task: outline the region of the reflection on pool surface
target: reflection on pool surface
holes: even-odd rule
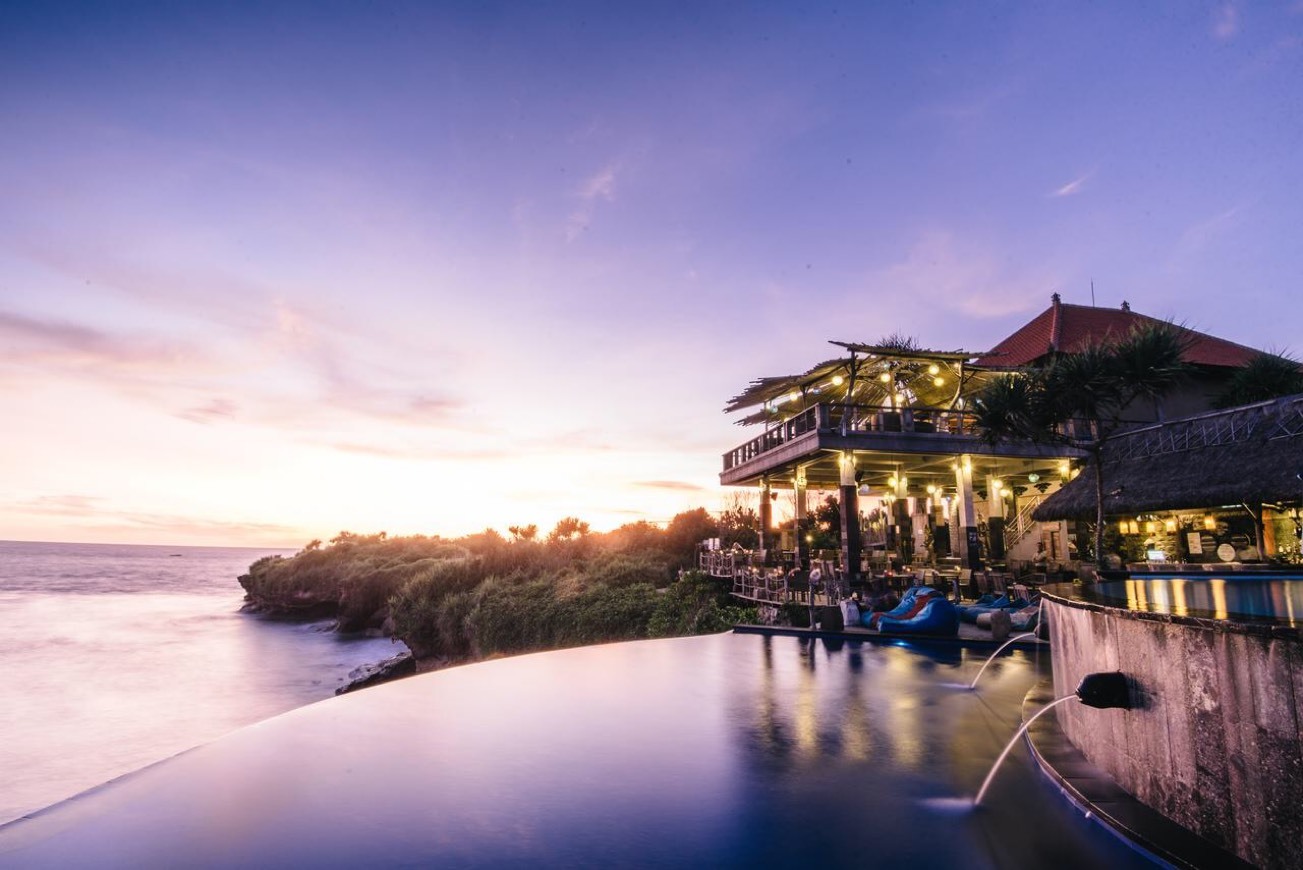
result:
[[[0,829],[0,866],[378,866],[783,866],[1092,867],[1145,866],[1143,858],[1080,816],[1032,767],[1024,747],[1015,751],[979,811],[956,811],[954,797],[971,796],[1020,719],[1020,701],[1049,665],[1047,655],[1016,650],[989,668],[978,693],[963,690],[985,656],[954,646],[858,643],[730,634],[601,646],[501,660],[413,678],[312,705],[253,727]]]
[[[1303,580],[1296,577],[1263,578],[1171,577],[1154,576],[1144,578],[1101,582],[1085,597],[1098,603],[1125,607],[1134,610],[1196,617],[1253,621],[1269,621],[1293,627],[1303,624]]]

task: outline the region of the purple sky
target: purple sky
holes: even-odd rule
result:
[[[719,410],[752,377],[798,371],[832,354],[826,339],[869,341],[899,330],[933,347],[984,350],[1047,305],[1053,290],[1074,303],[1131,306],[1252,346],[1297,350],[1303,250],[1303,4],[681,4],[72,4],[33,2],[0,5],[0,539],[296,544],[341,530],[457,533],[577,515],[601,528],[717,502],[720,454],[745,438]]]

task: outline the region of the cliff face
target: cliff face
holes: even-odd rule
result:
[[[322,569],[339,566],[312,563],[323,561],[300,554],[292,559],[272,557],[255,562],[248,573],[237,578],[245,591],[245,612],[261,613],[279,619],[298,620],[337,619],[337,631],[348,633],[366,631],[379,633],[390,627],[388,599],[399,585],[399,579],[357,569],[359,565],[342,563],[355,570],[342,573]]]
[[[246,593],[243,612],[261,613],[278,619],[311,620],[335,617],[340,609],[337,597],[332,596],[324,597],[318,592],[310,590],[297,590],[281,593],[264,591],[257,588],[250,575],[243,575],[238,578]]]

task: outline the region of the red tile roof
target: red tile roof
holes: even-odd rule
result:
[[[1129,309],[1104,309],[1059,302],[1057,296],[1048,308],[993,348],[990,354],[975,361],[977,365],[1001,367],[1024,366],[1035,362],[1053,351],[1070,353],[1111,338],[1121,338],[1137,325],[1162,322],[1155,318],[1133,312]],[[1187,362],[1192,364],[1223,367],[1241,367],[1261,351],[1179,326],[1192,339],[1185,357]]]

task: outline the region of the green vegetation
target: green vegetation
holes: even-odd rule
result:
[[[343,532],[324,547],[316,540],[291,558],[269,557],[255,562],[240,580],[253,609],[284,617],[335,615],[340,631],[380,630],[405,642],[417,658],[456,661],[613,641],[718,632],[756,617],[750,610],[736,605],[724,584],[691,570],[697,542],[705,538],[744,539],[741,524],[751,520],[745,511],[726,512],[723,524],[700,509],[680,514],[663,529],[647,523],[633,523],[609,533],[595,534],[579,519],[568,517],[540,541],[536,526],[512,527],[510,540],[491,530],[455,540],[421,536],[390,538],[384,533],[366,536]]]
[[[1215,407],[1225,408],[1262,401],[1303,392],[1303,367],[1298,360],[1285,353],[1259,353],[1234,373],[1223,392],[1216,400]]]

